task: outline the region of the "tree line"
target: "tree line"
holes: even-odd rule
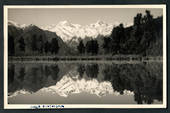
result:
[[[144,15],[143,17],[141,13],[138,13],[134,18],[134,25],[127,28],[124,28],[123,24],[121,24],[113,29],[113,30],[110,37],[106,37],[104,40],[103,47],[105,51],[105,53],[120,54],[138,54],[145,55],[149,54],[147,52],[153,45],[156,41],[162,40],[162,36],[160,36],[160,35],[162,31],[162,17],[157,17],[159,18],[154,19],[149,10],[146,10]],[[153,53],[156,50],[152,50]],[[159,53],[160,56],[163,53]],[[158,48],[161,49],[162,49],[162,47]],[[161,41],[159,44],[161,45]],[[154,49],[153,47],[152,49]]]
[[[97,55],[98,53],[99,48],[99,44],[98,44],[97,40],[90,39],[92,40],[88,41],[87,42],[85,46],[82,39],[81,41],[80,41],[78,46],[77,47],[78,50],[80,54],[85,54],[85,53],[93,55]]]
[[[104,53],[102,54],[113,54],[111,55],[120,54],[137,54],[144,55],[144,56],[150,53],[151,54],[152,54],[156,53],[154,52],[159,50],[160,51],[156,54],[158,55],[162,55],[162,33],[161,35],[162,29],[162,16],[155,19],[154,19],[149,10],[145,10],[145,15],[143,15],[140,13],[137,14],[134,18],[133,26],[127,27],[125,28],[123,24],[122,23],[118,26],[114,27],[112,31],[110,36],[104,37],[103,38],[103,43],[100,48],[99,45],[97,41],[95,40],[94,39],[87,42],[85,46],[83,43],[83,41],[80,41],[78,46],[77,47],[78,50],[80,54],[89,53],[90,53],[93,55],[97,55],[101,48],[104,49]],[[155,43],[158,43],[159,47],[154,46]]]
[[[9,40],[8,38],[8,54],[12,56],[16,54],[16,47],[18,51],[22,54],[24,54],[27,50],[28,52],[28,50],[32,52],[32,54],[57,54],[60,48],[58,42],[57,38],[52,38],[52,40],[50,41],[46,40],[46,41],[44,40],[42,35],[38,36],[35,34],[30,37],[30,40],[27,40],[22,37],[24,36],[22,36],[17,40],[15,41],[13,36],[9,35],[8,36]]]

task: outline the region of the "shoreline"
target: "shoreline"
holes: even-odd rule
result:
[[[134,62],[162,62],[163,60],[163,56],[148,56],[142,57],[144,56],[125,55],[117,55],[113,56],[9,56],[8,59],[8,63],[23,62],[34,63],[37,62],[35,63],[42,62],[52,63],[55,62],[53,63],[59,62],[63,63],[70,62],[100,62],[120,62],[118,63],[123,62],[127,63]]]

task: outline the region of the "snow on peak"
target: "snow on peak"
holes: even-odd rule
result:
[[[133,23],[127,23],[123,26],[125,27],[129,27],[133,25]]]
[[[21,28],[24,28],[28,26],[25,24],[20,25]]]
[[[66,20],[64,21],[62,21],[57,24],[61,25],[70,25],[70,23]]]
[[[19,24],[13,21],[9,20],[8,21],[8,25],[14,26],[18,28],[24,29],[24,28],[28,26],[25,24]]]
[[[8,23],[8,25],[17,26],[15,27],[19,27],[21,26],[17,23],[13,21],[9,20]]]
[[[33,93],[24,89],[20,89],[22,90],[18,90],[8,96],[10,98],[20,95],[30,94]]]
[[[107,81],[100,82],[96,79],[90,79],[86,80],[85,78],[78,79],[78,74],[77,76],[74,72],[74,76],[72,76],[73,72],[71,73],[66,74],[68,75],[63,76],[63,78],[59,81],[56,83],[56,85],[40,89],[39,91],[48,92],[50,91],[51,93],[60,95],[60,96],[64,97],[68,97],[68,96],[73,94],[85,92],[90,94],[94,94],[99,97],[102,97],[108,95],[106,94],[120,95],[120,93],[114,90],[112,86],[111,82]],[[134,93],[130,91],[126,90],[123,93],[126,95],[134,95]]]
[[[51,25],[46,27],[42,27],[42,29],[48,30],[54,32],[56,32],[57,35],[61,37],[64,42],[69,42],[74,37],[78,37],[76,38],[82,37],[80,38],[90,37],[95,38],[99,35],[105,35],[103,36],[110,35],[111,32],[113,28],[113,25],[112,24],[108,24],[100,20],[96,21],[98,22],[92,24],[83,26],[78,24],[73,24],[68,21],[62,21],[55,25]],[[77,39],[76,41],[78,41]]]
[[[103,21],[99,20],[95,23],[100,25],[104,24],[107,24]]]

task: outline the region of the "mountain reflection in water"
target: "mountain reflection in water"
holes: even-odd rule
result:
[[[149,63],[127,64],[108,64],[86,63],[74,63],[42,64],[28,64],[22,64],[18,63],[14,64],[10,63],[8,67],[8,100],[9,104],[25,104],[30,103],[34,104],[46,103],[50,104],[67,103],[77,103],[81,104],[88,103],[116,104],[149,104],[153,104],[162,103],[163,89],[162,84],[163,86],[163,74],[162,63]],[[47,97],[50,101],[46,101]]]

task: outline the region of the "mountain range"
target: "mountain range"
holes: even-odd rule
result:
[[[96,38],[99,34],[102,35],[110,35],[110,34],[112,30],[114,25],[110,24],[108,24],[102,21],[98,21],[95,23],[88,25],[83,26],[78,24],[73,24],[67,21],[62,21],[57,24],[54,24],[46,27],[42,27],[42,29],[54,32],[62,38],[64,42],[74,41],[78,42],[78,39],[81,37],[83,40],[85,37],[89,37]],[[75,38],[76,37],[78,38]]]
[[[44,26],[37,26],[32,24],[28,25],[20,25],[12,21],[8,21],[8,32],[9,42],[15,42],[9,44],[9,51],[9,55],[33,55],[44,54],[49,55],[53,51],[45,52],[45,47],[42,47],[39,39],[43,39],[43,44],[52,42],[52,39],[56,39],[58,42],[58,49],[59,47],[58,55],[80,55],[80,49],[85,45],[85,53],[89,55],[93,54],[96,49],[97,54],[101,55],[106,54],[132,54],[145,55],[143,56],[150,55],[158,56],[162,55],[162,27],[162,17],[156,17],[158,18],[153,18],[149,21],[139,21],[141,23],[132,25],[133,24],[126,24],[124,25],[117,22],[111,24],[103,21],[98,21],[94,23],[88,25],[84,25],[74,24],[70,22],[66,21],[61,21],[61,22],[43,27]],[[23,38],[26,46],[24,52],[21,51],[22,47],[18,47],[22,44],[18,41]],[[82,44],[78,47],[80,40],[82,40]],[[35,41],[37,47],[33,50]],[[22,53],[16,53],[20,51]],[[40,52],[40,48],[41,50],[43,52]],[[36,38],[34,37],[36,34]],[[50,49],[52,48],[48,47]],[[15,54],[14,53],[15,50]]]
[[[39,27],[35,25],[32,24],[28,25],[24,25],[26,24],[21,25],[13,21],[8,21],[9,30],[9,34],[15,34],[14,37],[19,36],[16,34],[22,34],[22,35],[24,38],[26,34],[33,34],[32,31],[33,32],[37,34],[46,34],[46,37],[55,37],[55,33],[54,35],[55,32],[58,37],[59,35],[59,41],[61,46],[63,45],[65,46],[60,48],[65,48],[67,50],[61,49],[60,49],[60,53],[65,54],[65,53],[69,53],[69,49],[68,48],[72,49],[71,53],[75,53],[76,50],[77,52],[77,47],[80,40],[84,40],[84,43],[91,39],[97,39],[99,46],[101,46],[103,41],[103,36],[109,36],[111,33],[113,29],[113,27],[117,26],[121,23],[117,22],[116,22],[113,24],[107,23],[103,21],[99,20],[95,23],[94,23],[87,25],[74,24],[68,21],[62,21],[56,24],[49,25],[44,27]],[[132,24],[126,24],[125,28],[126,27],[130,26]],[[41,33],[39,32],[36,31],[41,31]],[[32,32],[28,32],[29,30]],[[103,50],[101,49],[100,49],[101,51]],[[35,29],[33,30],[30,29]],[[102,39],[101,37],[102,35]],[[43,33],[44,32],[46,33]],[[69,47],[66,47],[67,46]]]
[[[34,36],[35,34],[38,39],[41,36],[44,42],[49,41],[53,40],[51,39],[53,38],[57,38],[59,46],[60,46],[59,54],[62,55],[69,54],[70,49],[63,41],[60,37],[56,35],[56,33],[50,31],[44,30],[35,25],[32,24],[27,26],[25,25],[20,25],[12,21],[9,21],[8,24],[8,36],[10,36],[14,37],[15,49],[16,55],[19,55],[20,54],[19,47],[18,43],[17,43],[22,36],[24,40],[27,45],[25,50],[25,54],[30,54],[32,52],[31,49],[31,44],[33,40],[32,38],[33,34]]]
[[[67,43],[71,41],[75,41],[78,42],[81,37],[83,39],[87,37],[95,38],[99,35],[107,36],[111,34],[113,27],[117,26],[121,23],[117,22],[116,22],[113,24],[107,23],[103,21],[99,20],[95,23],[94,23],[87,25],[74,24],[69,22],[70,21],[62,21],[56,24],[49,25],[44,27],[38,27],[41,28],[43,30],[49,30],[47,31],[55,32],[63,41]],[[32,24],[30,25],[24,25],[26,24],[21,25],[16,23],[17,22],[10,21],[9,20],[8,25],[12,25],[18,28],[24,29],[28,27],[32,26]],[[125,27],[132,25],[133,24],[126,24]]]

